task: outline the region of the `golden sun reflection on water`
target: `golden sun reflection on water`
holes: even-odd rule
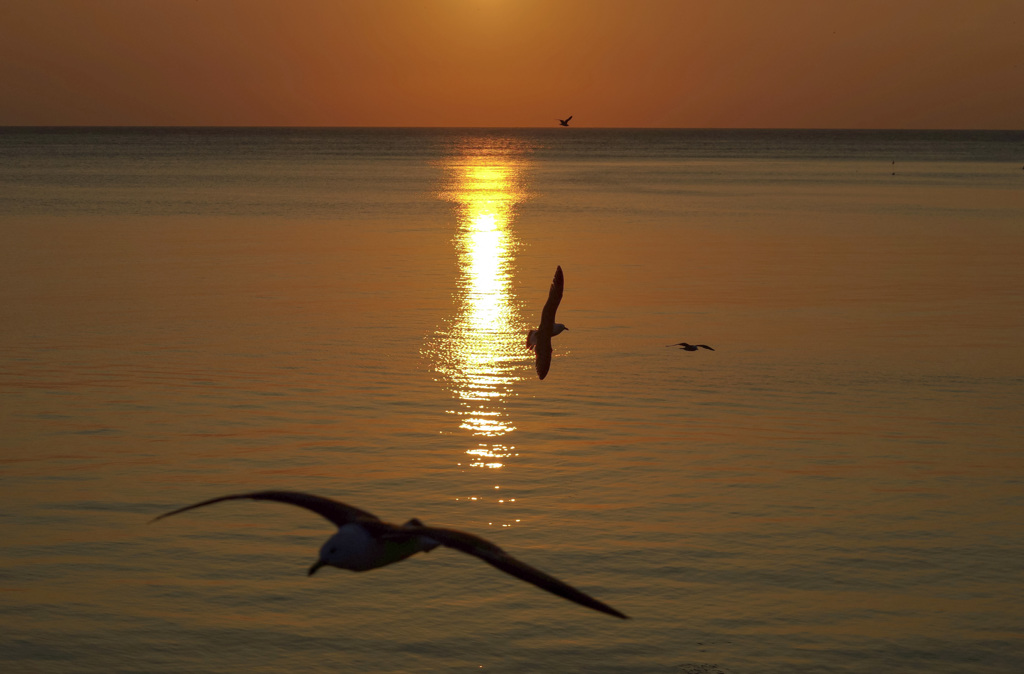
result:
[[[448,325],[437,332],[435,347],[431,351],[435,369],[442,375],[456,406],[449,412],[457,416],[459,428],[478,440],[477,446],[467,451],[469,463],[473,467],[501,468],[508,457],[515,455],[515,448],[499,440],[516,429],[507,412],[507,403],[520,376],[515,372],[524,358],[525,325],[519,303],[512,290],[513,268],[518,243],[511,228],[515,206],[525,198],[521,179],[522,161],[511,156],[470,155],[459,158],[449,166],[450,182],[441,197],[456,204],[457,232],[454,242],[458,258],[457,308]]]

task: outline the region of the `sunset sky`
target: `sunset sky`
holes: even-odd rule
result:
[[[557,118],[572,115],[575,127],[936,128],[1023,129],[1024,120],[1024,0],[272,0],[3,0],[0,4],[0,125],[237,125],[537,127],[555,125]]]

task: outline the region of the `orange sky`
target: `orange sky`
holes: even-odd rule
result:
[[[342,0],[0,0],[0,125],[548,126],[572,113],[574,125],[592,127],[1024,128],[1024,0]]]

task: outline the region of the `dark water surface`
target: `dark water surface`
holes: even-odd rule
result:
[[[1024,132],[928,132],[329,129],[2,129],[0,150],[0,666],[9,671],[254,671],[1016,672],[1024,658],[1024,170]],[[277,504],[234,501],[148,525],[160,512],[218,495],[267,488],[303,490],[334,497],[399,523],[411,518],[474,532],[632,616],[623,622],[550,595],[445,548],[363,575],[334,569],[304,575],[332,526],[311,513]],[[538,382],[523,337],[537,321],[557,264],[567,279],[551,374]],[[664,345],[682,341],[710,344],[716,351],[684,352]]]

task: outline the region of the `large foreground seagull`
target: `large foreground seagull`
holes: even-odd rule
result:
[[[537,330],[530,330],[527,336],[527,347],[536,352],[536,369],[541,381],[545,378],[550,368],[553,350],[550,338],[568,329],[565,325],[554,322],[555,315],[563,294],[564,284],[563,272],[558,265],[549,291],[549,295],[542,312],[541,321]]]
[[[401,526],[385,522],[365,511],[328,498],[292,491],[261,491],[219,497],[174,510],[156,517],[155,521],[193,509],[229,500],[246,499],[275,501],[305,508],[322,516],[337,526],[339,530],[322,545],[317,561],[309,568],[308,575],[312,575],[323,566],[333,566],[354,571],[366,571],[400,561],[418,552],[427,552],[441,545],[478,557],[496,568],[554,594],[592,609],[625,619],[626,615],[555,578],[516,559],[497,546],[475,535],[450,529],[424,526],[416,517]]]

